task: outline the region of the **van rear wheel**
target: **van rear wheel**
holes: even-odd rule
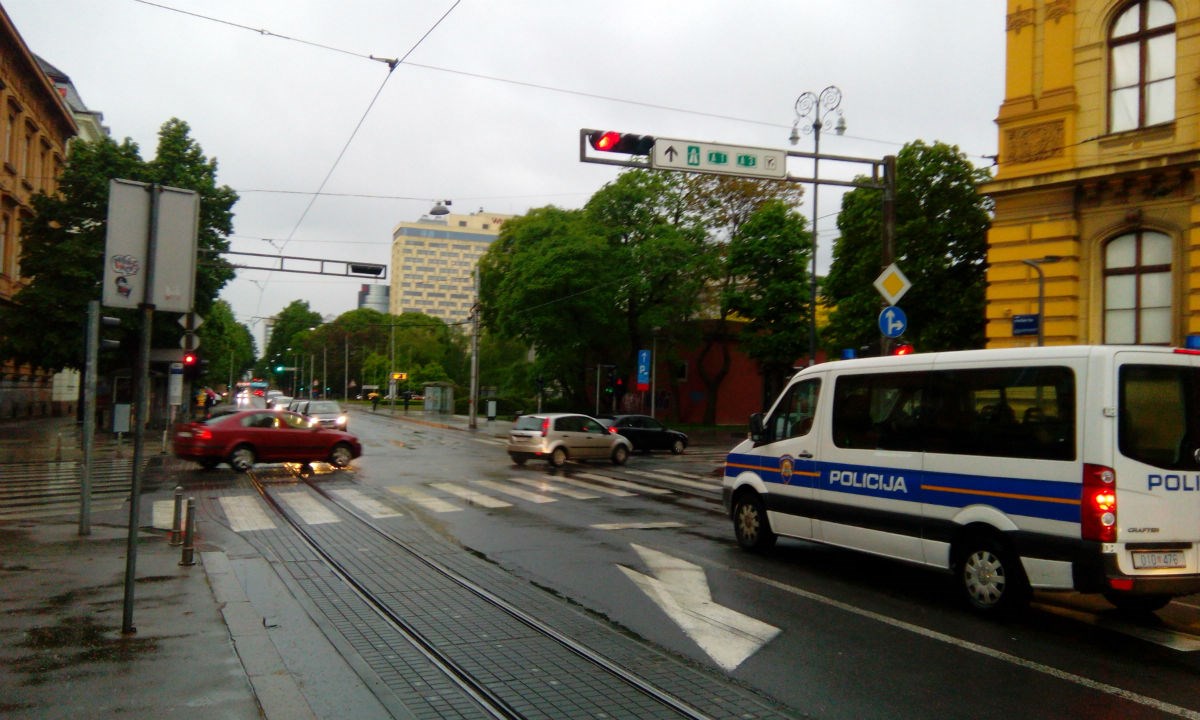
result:
[[[763,503],[757,494],[752,492],[743,492],[735,498],[732,512],[735,535],[740,546],[745,549],[755,551],[764,551],[771,548],[775,543],[777,538],[770,528],[769,521]]]
[[[956,563],[956,575],[965,598],[976,611],[989,615],[1005,615],[1018,611],[1028,603],[1031,591],[1018,558],[994,538],[983,536],[967,539]]]

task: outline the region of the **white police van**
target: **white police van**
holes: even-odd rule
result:
[[[935,353],[831,362],[807,368],[795,375],[767,413],[751,416],[749,437],[728,453],[722,491],[740,546],[755,550],[769,548],[779,534],[858,550],[951,571],[974,608],[989,614],[1023,607],[1033,588],[1103,593],[1115,606],[1136,611],[1156,611],[1176,596],[1200,592],[1200,351],[1140,346],[1070,346]]]

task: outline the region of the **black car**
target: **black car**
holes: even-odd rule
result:
[[[603,424],[615,428],[618,433],[629,439],[636,451],[668,450],[675,454],[681,454],[688,445],[688,436],[681,432],[669,429],[653,417],[642,415],[620,415],[600,420]]]

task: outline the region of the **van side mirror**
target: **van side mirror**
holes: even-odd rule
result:
[[[760,441],[764,432],[764,413],[753,413],[749,418],[749,431],[750,439],[756,442]]]

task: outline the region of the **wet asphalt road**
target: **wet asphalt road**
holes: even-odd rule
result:
[[[715,667],[804,714],[820,718],[905,717],[1038,718],[1200,718],[1200,607],[1185,598],[1152,617],[1121,617],[1100,598],[1039,593],[1029,614],[1004,624],[977,618],[961,606],[946,575],[800,542],[783,541],[766,557],[739,551],[719,504],[718,448],[697,448],[681,457],[635,455],[623,469],[598,461],[554,471],[535,461],[521,468],[510,463],[496,430],[482,420],[476,433],[417,425],[356,412],[353,431],[363,440],[366,455],[356,462],[355,481],[368,486],[409,489],[406,503],[432,528],[510,572],[562,596],[634,634],[699,663]],[[431,496],[444,504],[417,502]]]

